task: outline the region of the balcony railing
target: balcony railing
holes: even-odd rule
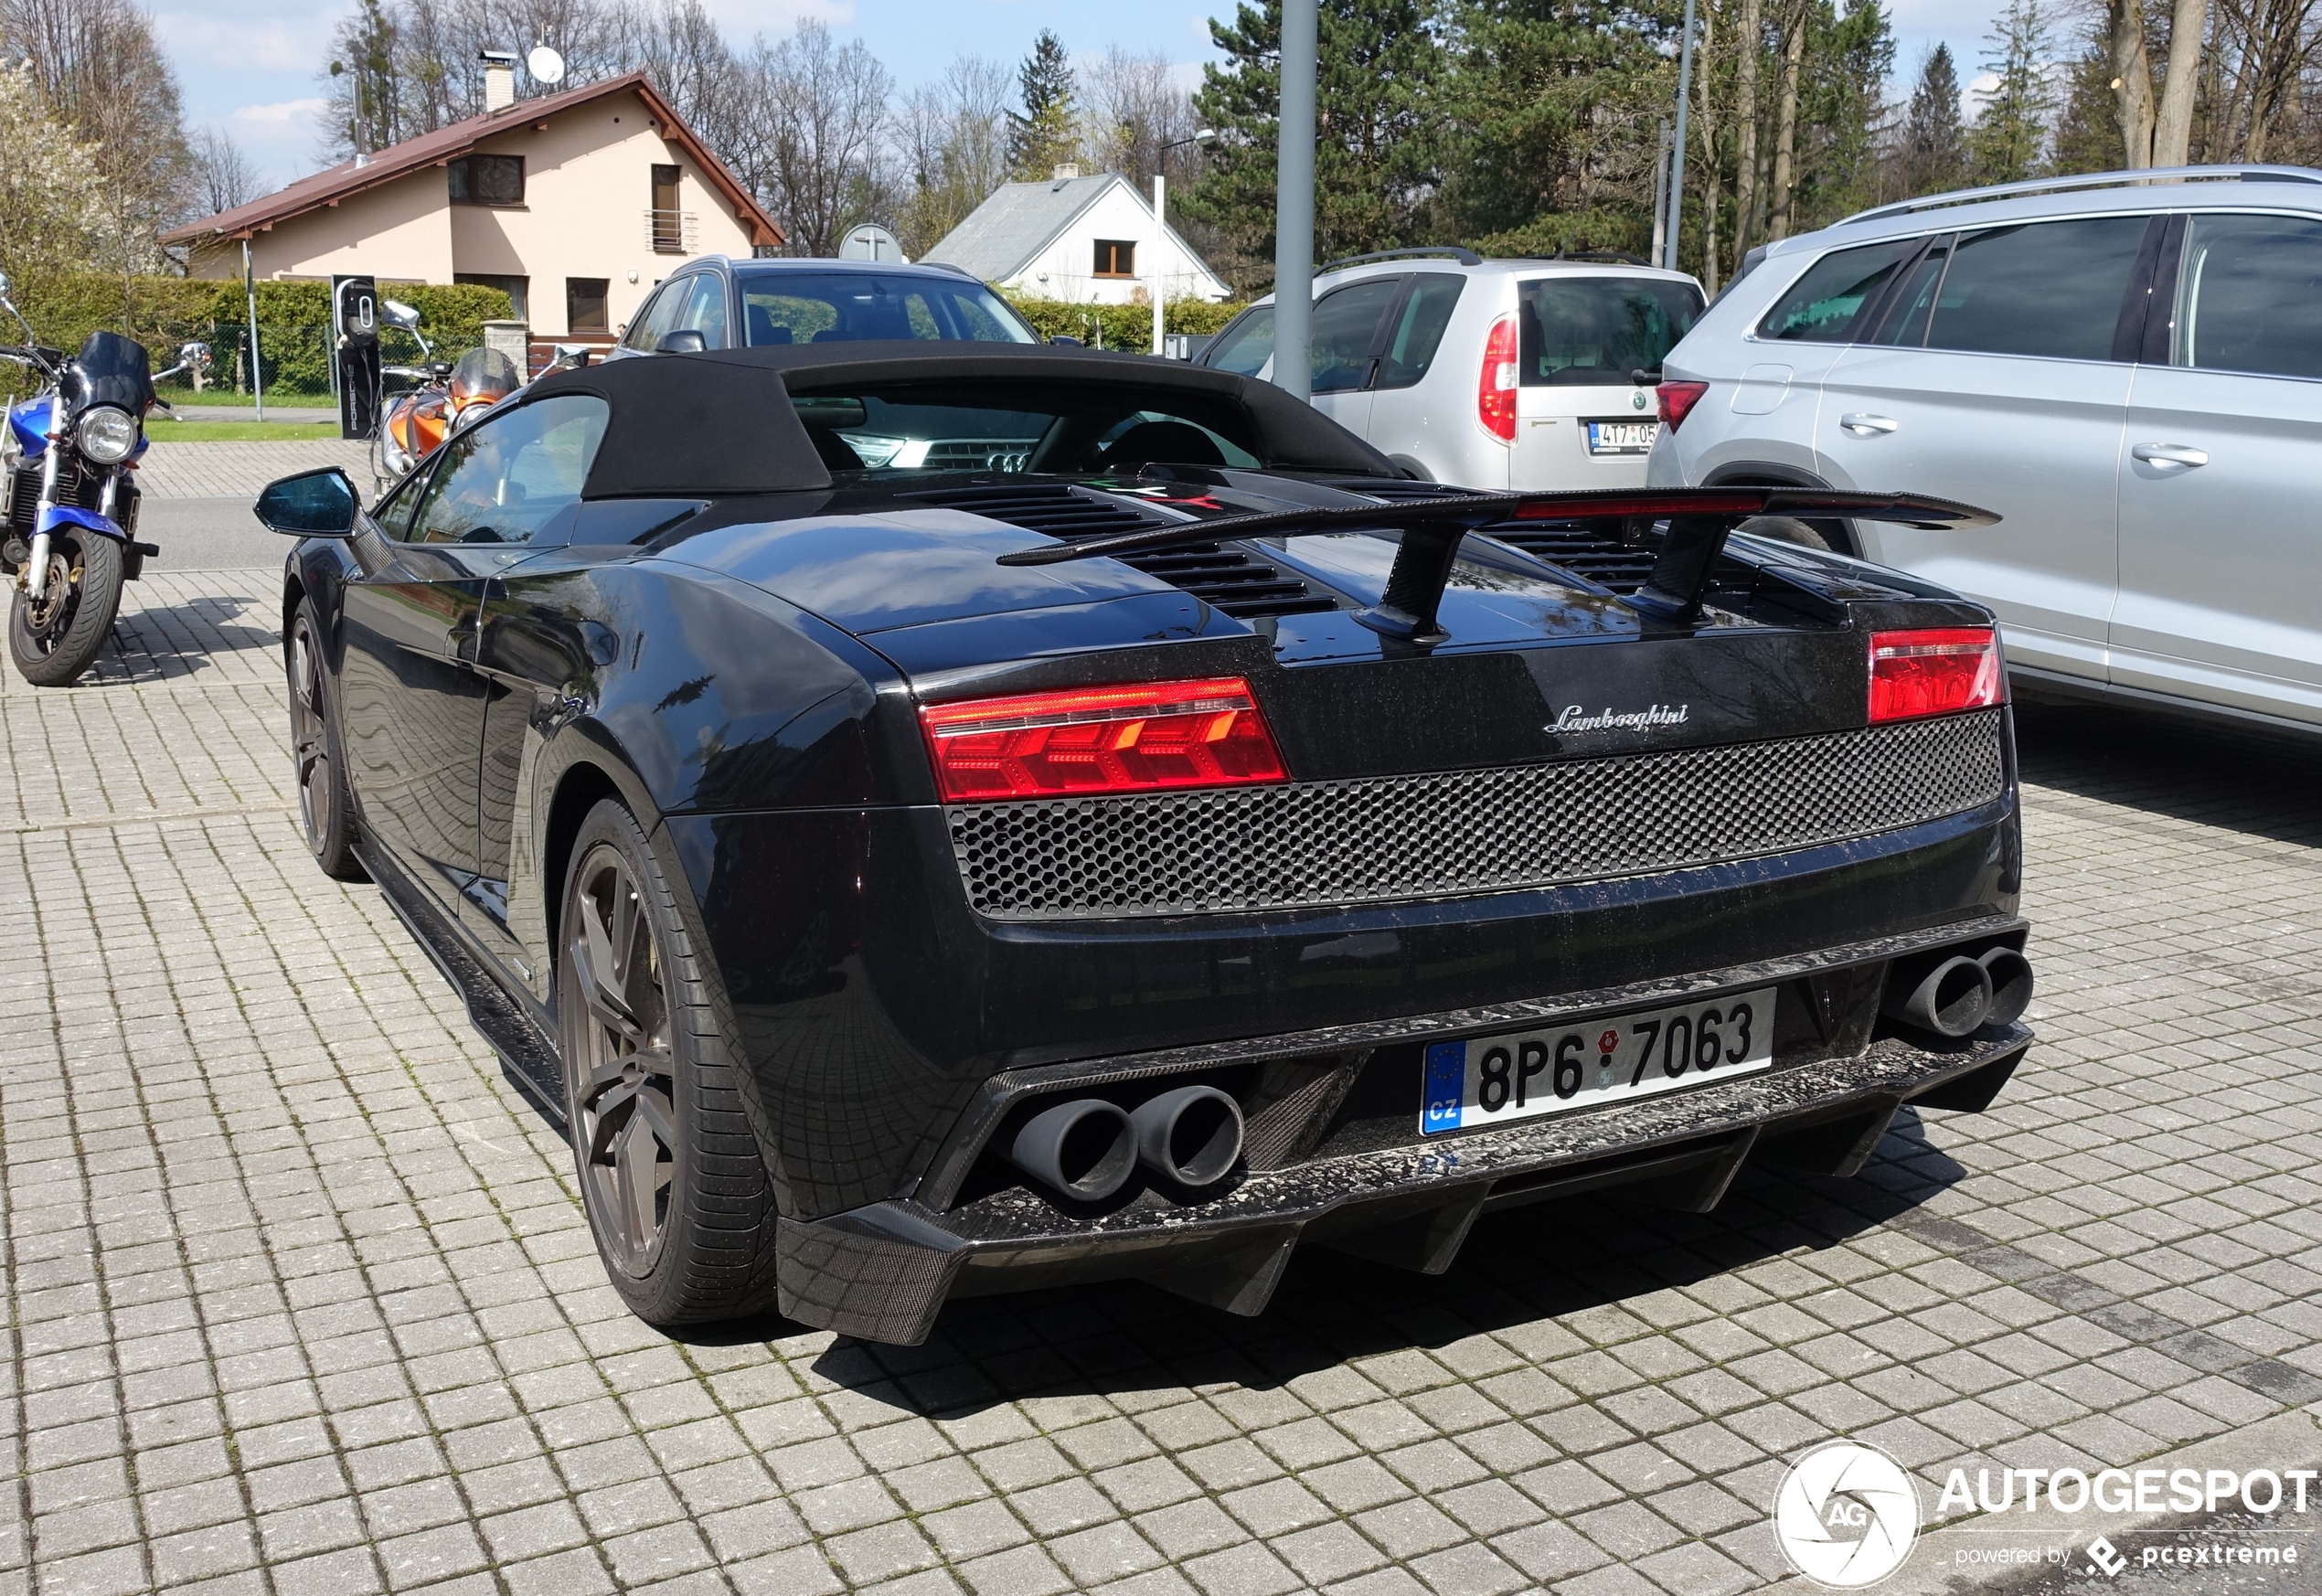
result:
[[[698,251],[698,226],[695,213],[673,209],[649,208],[644,212],[648,245],[655,253],[691,254]]]

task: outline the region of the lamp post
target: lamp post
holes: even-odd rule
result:
[[[1157,356],[1165,355],[1165,282],[1159,268],[1160,255],[1168,237],[1166,220],[1166,178],[1163,169],[1168,151],[1189,144],[1208,145],[1217,138],[1214,130],[1202,128],[1188,138],[1165,143],[1161,147],[1153,181],[1153,201],[1156,230],[1152,277],[1153,354]]]
[[[1280,92],[1278,124],[1277,218],[1273,360],[1273,383],[1302,400],[1311,400],[1311,338],[1318,0],[1283,0]]]
[[[1680,80],[1675,127],[1675,144],[1669,185],[1667,232],[1663,267],[1674,271],[1678,267],[1690,74],[1693,58],[1695,27],[1695,0],[1686,0],[1680,56]]]

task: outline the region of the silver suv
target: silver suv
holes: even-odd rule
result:
[[[2275,167],[2204,167],[2041,181],[1946,195],[1873,210],[1761,250],[1666,360],[1659,408],[1667,425],[1648,461],[1651,485],[1786,483],[1933,493],[1998,511],[2005,520],[1986,532],[1923,532],[1880,523],[1819,528],[1832,547],[1920,574],[1989,605],[2002,619],[2010,666],[2030,685],[2322,729],[2322,171]]]
[[[1315,406],[1420,477],[1483,489],[1569,489],[1642,486],[1646,457],[1659,430],[1649,394],[1631,382],[1634,371],[1654,368],[1700,313],[1703,296],[1695,279],[1613,256],[1486,261],[1464,248],[1392,250],[1332,265],[1316,277],[1312,327],[1312,388]],[[1202,349],[1196,363],[1263,378],[1272,377],[1274,302],[1269,295],[1234,320]]]

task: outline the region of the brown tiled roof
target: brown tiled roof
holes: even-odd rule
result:
[[[369,154],[362,165],[347,162],[300,180],[271,195],[161,235],[165,245],[194,245],[249,237],[304,212],[336,204],[348,197],[470,153],[483,141],[504,132],[542,122],[559,112],[623,91],[635,92],[644,102],[666,137],[680,144],[751,232],[752,245],[781,245],[784,238],[777,224],[665,101],[643,71],[634,71],[553,94],[520,101],[505,109],[473,117]]]

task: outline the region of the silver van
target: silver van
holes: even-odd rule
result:
[[[1695,279],[1613,256],[1487,261],[1463,248],[1390,250],[1326,267],[1316,278],[1312,328],[1313,404],[1421,478],[1477,488],[1540,490],[1639,487],[1658,426],[1650,394],[1630,380],[1635,370],[1654,368],[1700,313],[1704,298]],[[1273,368],[1273,301],[1270,295],[1236,318],[1199,352],[1196,363],[1270,379]]]
[[[1658,408],[1667,424],[1648,461],[1651,485],[1783,483],[1937,494],[2000,512],[2002,524],[1983,532],[1929,532],[1872,523],[1816,529],[1839,550],[1914,572],[1985,602],[2001,617],[2010,668],[2032,686],[2322,729],[2322,171],[2276,167],[2200,167],[2033,181],[1888,206],[1760,250],[1666,360]]]

